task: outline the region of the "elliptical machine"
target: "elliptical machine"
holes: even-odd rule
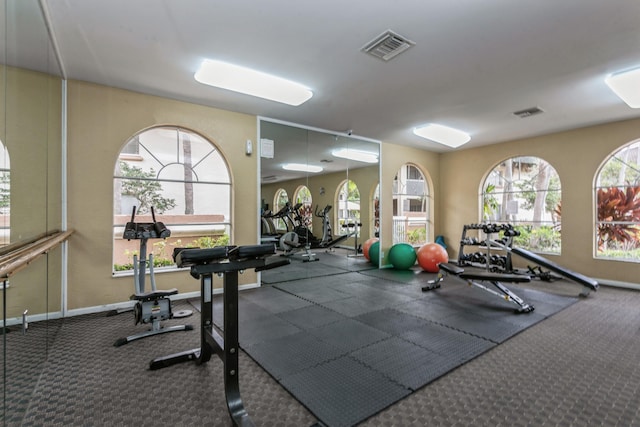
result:
[[[131,221],[126,223],[123,238],[129,240],[140,240],[140,251],[139,256],[134,254],[133,258],[134,276],[134,294],[129,297],[136,302],[133,309],[136,325],[140,323],[146,324],[151,323],[152,327],[147,331],[118,339],[113,345],[117,347],[135,340],[162,333],[192,330],[193,325],[178,325],[167,327],[162,327],[160,322],[174,317],[169,296],[179,293],[176,288],[158,291],[155,282],[153,256],[152,252],[147,256],[147,240],[159,238],[165,239],[171,236],[170,230],[161,222],[156,221],[153,207],[151,207],[152,223],[135,223],[136,206],[132,211]],[[151,288],[150,292],[145,292],[145,278],[148,265]],[[186,317],[193,313],[188,310],[184,310],[179,317]]]
[[[292,255],[296,249],[304,249],[303,257],[304,261],[317,261],[316,254],[311,252],[310,249],[330,248],[347,239],[350,235],[344,235],[334,239],[332,234],[331,219],[328,213],[332,209],[332,205],[326,205],[321,211],[317,204],[314,212],[316,216],[322,218],[322,222],[323,234],[321,239],[314,236],[308,228],[300,220],[294,231],[286,233],[279,238],[279,246],[286,256]]]

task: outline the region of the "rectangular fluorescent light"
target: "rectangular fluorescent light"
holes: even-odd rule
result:
[[[310,99],[314,95],[310,89],[298,83],[275,76],[251,69],[220,61],[205,59],[194,76],[195,80],[204,84],[290,105],[298,106]]]
[[[349,149],[347,148],[343,148],[341,149],[333,150],[332,153],[333,156],[346,159],[351,160],[367,163],[378,163],[378,154],[376,153],[366,151]]]
[[[464,132],[447,126],[436,124],[428,124],[423,126],[414,128],[413,133],[418,136],[447,146],[452,148],[456,148],[470,141],[470,136]]]
[[[317,173],[322,171],[323,167],[304,164],[294,163],[287,163],[282,166],[282,168],[286,170],[304,172]]]
[[[640,67],[634,69],[609,75],[605,80],[605,82],[613,92],[632,108],[640,108]]]

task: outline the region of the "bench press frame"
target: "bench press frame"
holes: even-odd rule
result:
[[[531,312],[534,310],[534,306],[526,302],[512,291],[505,286],[502,282],[517,283],[522,283],[531,282],[531,277],[524,275],[495,273],[486,271],[474,272],[467,272],[462,268],[449,263],[438,264],[440,270],[436,279],[428,282],[428,284],[422,287],[422,291],[430,291],[441,287],[441,283],[448,273],[466,281],[469,286],[474,286],[509,302],[514,303],[517,307],[514,311],[519,314]],[[479,282],[490,282],[497,290],[492,289]]]
[[[563,277],[583,286],[583,291],[578,295],[582,297],[587,297],[591,291],[597,291],[599,288],[599,284],[596,280],[586,276],[563,267],[537,254],[522,248],[511,248],[495,241],[489,241],[490,245],[500,248],[517,255],[529,261],[531,261]]]
[[[238,288],[238,273],[248,269],[253,269],[257,272],[285,265],[291,262],[286,258],[275,262],[267,263],[266,258],[276,253],[275,244],[262,244],[245,246],[229,246],[204,249],[183,249],[174,251],[174,256],[178,267],[191,267],[190,275],[201,281],[201,320],[200,324],[201,338],[201,347],[153,359],[150,363],[150,370],[156,370],[188,361],[194,361],[198,364],[206,363],[215,352],[224,363],[224,387],[227,407],[234,426],[254,426],[244,406],[240,392],[239,377]],[[223,336],[213,329],[212,301],[213,289],[213,274],[223,275]]]

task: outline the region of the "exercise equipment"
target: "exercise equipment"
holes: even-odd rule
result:
[[[373,237],[368,239],[362,244],[362,248],[364,257],[368,260],[370,260],[369,256],[370,246],[374,243],[379,241],[379,238],[375,237]]]
[[[527,266],[527,274],[531,276],[547,282],[551,282],[562,279],[562,277],[551,272],[552,271],[547,271],[543,270],[540,266]]]
[[[534,306],[527,303],[521,298],[505,286],[502,282],[517,283],[523,283],[530,282],[530,277],[525,275],[495,273],[486,271],[472,272],[467,272],[462,268],[449,263],[440,263],[439,266],[440,271],[436,279],[428,282],[428,284],[422,287],[422,291],[430,291],[440,288],[443,281],[447,274],[451,274],[466,281],[469,286],[474,286],[509,302],[513,303],[517,306],[515,313],[526,313],[534,311]],[[494,286],[497,290],[492,289],[484,285],[482,282],[487,282]]]
[[[353,249],[355,254],[349,254],[348,257],[358,257],[363,256],[362,251],[362,245],[358,246],[358,237],[360,228],[363,224],[359,222],[349,222],[342,224],[342,228],[346,230],[346,236],[354,236],[354,245]],[[341,248],[351,249],[347,247],[343,247]]]
[[[380,246],[380,241],[376,241],[370,245],[369,250],[369,262],[375,266],[379,266]]]
[[[198,365],[209,361],[213,353],[217,354],[224,363],[224,385],[227,407],[234,425],[253,426],[242,400],[239,387],[239,376],[238,307],[238,272],[250,269],[261,271],[282,266],[290,263],[289,259],[278,258],[278,261],[270,262],[271,255],[276,253],[275,243],[244,246],[228,246],[203,249],[174,249],[174,258],[178,267],[190,267],[190,275],[201,281],[201,340],[199,348],[154,359],[149,363],[152,371],[188,361],[195,361]],[[213,329],[212,298],[214,274],[223,275],[223,336]]]
[[[491,240],[497,241],[493,235],[498,234],[502,235],[500,241],[509,249],[512,245],[514,237],[520,234],[511,224],[483,223],[478,224],[468,224],[463,226],[462,236],[460,240],[460,247],[458,255],[458,266],[472,266],[483,267],[488,271],[494,271],[508,273],[515,273],[512,265],[511,256],[509,252],[501,256],[491,253]],[[467,234],[475,230],[480,231],[485,234],[484,240]],[[485,250],[483,252],[465,253],[465,248],[469,246]]]
[[[448,253],[444,247],[437,243],[427,243],[419,248],[416,254],[418,263],[423,270],[430,273],[437,273],[439,270],[439,264],[448,262]]]
[[[593,279],[565,268],[541,256],[525,249],[515,247],[511,248],[497,241],[490,242],[493,246],[501,248],[509,252],[519,256],[527,260],[535,263],[565,278],[575,282],[583,286],[583,290],[579,295],[585,297],[589,295],[590,291],[597,291],[599,287],[599,283]]]
[[[415,264],[417,256],[415,250],[411,244],[405,243],[397,243],[392,246],[389,251],[388,256],[389,261],[395,269],[402,270],[406,270],[410,268]]]
[[[435,243],[439,244],[441,246],[445,249],[447,248],[447,246],[445,242],[445,237],[441,235],[438,235],[435,240]]]
[[[133,257],[134,277],[134,294],[129,298],[136,301],[133,311],[136,325],[140,323],[145,324],[152,323],[150,330],[115,340],[114,346],[118,347],[135,340],[163,333],[192,330],[192,325],[176,325],[168,327],[163,327],[160,322],[173,318],[170,296],[178,293],[178,289],[162,290],[157,290],[155,282],[153,256],[152,252],[147,256],[147,240],[159,238],[165,239],[171,236],[170,230],[161,222],[156,221],[154,208],[151,207],[152,223],[135,223],[136,206],[132,210],[131,221],[126,223],[122,238],[129,240],[140,240],[140,246],[139,255],[135,253]],[[149,270],[149,278],[152,290],[148,292],[145,289],[145,281],[147,266]],[[184,311],[180,313],[180,317],[185,317],[192,313]]]
[[[299,251],[305,251],[302,255],[303,261],[307,262],[312,261],[318,261],[316,254],[311,252],[312,249],[329,249],[350,237],[350,233],[334,239],[333,237],[330,217],[328,213],[332,209],[332,205],[327,205],[320,211],[317,205],[314,214],[322,219],[323,236],[320,240],[312,234],[308,227],[300,222],[301,215],[297,214],[299,222],[293,231],[288,232],[281,236],[279,240],[279,247],[284,253],[283,255],[288,256],[292,255]],[[293,209],[299,208],[302,204],[298,204]]]

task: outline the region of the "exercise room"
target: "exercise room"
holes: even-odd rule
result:
[[[640,3],[635,1],[562,0],[558,2],[434,1],[293,3],[280,0],[268,2],[40,0],[3,0],[0,4],[0,234],[3,426],[539,426],[628,426],[640,424],[640,150]]]

